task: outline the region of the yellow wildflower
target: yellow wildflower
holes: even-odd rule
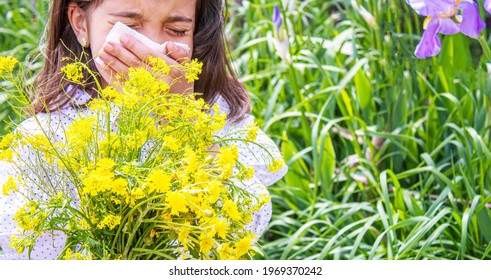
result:
[[[154,170],[151,174],[149,174],[146,180],[147,186],[149,190],[150,193],[154,191],[158,193],[163,193],[169,191],[172,186],[171,180],[171,176],[167,174],[164,170],[160,169],[156,169],[158,170]]]
[[[255,141],[257,138],[259,128],[254,123],[247,126],[247,133],[246,140],[253,141]]]
[[[177,139],[170,135],[168,135],[164,137],[163,140],[164,141],[166,146],[172,151],[177,151],[181,146],[181,142],[177,140]]]
[[[207,194],[205,198],[206,202],[209,203],[214,204],[219,198],[221,193],[224,188],[224,187],[221,181],[215,180],[214,180],[207,185],[206,190],[206,194]]]
[[[116,227],[120,224],[121,220],[121,217],[116,215],[108,215],[104,217],[104,219],[96,226],[100,229],[102,229],[106,228],[110,230],[114,229]]]
[[[210,130],[213,132],[219,131],[219,130],[223,128],[226,123],[227,115],[222,113],[220,113],[219,106],[215,104],[212,109],[213,111],[213,120],[210,126]]]
[[[108,86],[106,87],[100,91],[100,95],[105,99],[114,102],[115,105],[119,107],[120,106],[123,104],[123,101],[121,93],[118,92],[115,88],[111,86]]]
[[[209,252],[210,252],[213,247],[213,239],[204,234],[201,234],[199,239],[200,241],[200,252],[205,254]]]
[[[227,199],[224,204],[223,207],[223,211],[225,212],[226,216],[230,218],[231,220],[238,221],[242,219],[242,216],[238,209],[237,205],[234,202],[234,201]]]
[[[218,253],[219,251],[220,260],[236,260],[238,259],[233,248],[230,243],[225,243],[219,248]]]
[[[222,147],[220,148],[218,158],[219,156],[218,163],[222,166],[236,165],[235,164],[235,163],[238,158],[238,151],[237,147],[233,144],[231,145],[226,147]]]
[[[170,67],[167,63],[166,61],[161,58],[157,57],[148,57],[147,60],[152,67],[152,70],[162,74],[168,75],[170,72]]]
[[[199,75],[201,74],[202,70],[203,63],[198,61],[198,59],[194,59],[190,62],[183,63],[186,68],[185,78],[187,79],[189,83],[191,83],[199,79]]]
[[[104,100],[99,98],[98,98],[91,100],[87,105],[89,109],[95,112],[110,112],[110,107],[108,103]]]
[[[233,173],[233,166],[235,166],[236,161],[238,158],[238,151],[237,147],[233,144],[231,145],[226,147],[222,147],[219,149],[218,158],[217,162],[220,167],[222,167],[222,176],[226,179],[231,177]]]
[[[244,255],[249,251],[251,247],[252,241],[253,236],[250,235],[242,239],[235,245],[236,249],[236,253],[238,258],[239,258]]]
[[[85,147],[92,141],[90,141],[94,136],[94,127],[97,123],[96,117],[90,117],[88,118],[80,118],[75,120],[72,124],[67,127],[66,134],[67,141],[70,147],[71,147],[76,151],[81,149]]]
[[[18,191],[17,185],[14,178],[12,176],[10,177],[9,177],[7,181],[2,187],[2,193],[4,196],[8,196],[9,195],[11,191],[16,192]]]
[[[117,195],[123,196],[127,196],[128,194],[127,188],[128,182],[123,178],[117,178],[117,179],[111,182],[111,184],[110,188],[111,192]],[[114,199],[116,200],[112,200],[118,202],[117,204],[120,204],[119,200]]]
[[[222,219],[215,223],[214,228],[215,231],[217,236],[223,239],[225,239],[228,232],[229,228],[228,222],[224,219]]]
[[[142,189],[138,188],[134,188],[136,189],[132,189],[131,192],[128,193],[126,197],[126,203],[129,204],[130,207],[134,207],[136,203],[136,201],[144,197],[145,197],[145,195]]]
[[[19,61],[16,58],[8,56],[0,56],[0,75],[6,74],[10,74],[12,73],[15,66]]]
[[[181,213],[186,213],[188,210],[187,204],[188,204],[185,198],[177,191],[172,191],[167,193],[166,201],[170,207],[171,209],[171,214],[174,215],[178,215]]]
[[[82,70],[82,66],[76,63],[70,63],[61,68],[61,72],[65,75],[63,76],[70,81],[77,83],[80,83],[83,76]]]
[[[10,133],[2,137],[2,140],[0,142],[0,149],[4,149],[10,146],[15,139],[16,137],[14,133]]]
[[[6,149],[8,150],[0,151],[0,160],[1,160],[8,162],[12,162],[14,153],[13,153],[12,149]]]
[[[273,173],[280,171],[282,169],[283,169],[285,163],[283,159],[274,159],[270,165],[268,167],[269,171]]]
[[[107,158],[102,158],[104,159],[99,159],[98,164],[97,162],[97,167],[101,170],[107,171],[111,171],[114,167],[116,164],[113,159]]]
[[[185,226],[190,224],[186,223],[184,226],[180,227],[178,236],[178,240],[186,249],[187,247],[188,241],[188,237],[191,230],[189,227]]]

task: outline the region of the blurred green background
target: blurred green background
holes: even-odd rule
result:
[[[437,57],[421,60],[415,59],[413,52],[421,37],[423,20],[402,0],[322,0],[288,1],[254,0],[250,1],[229,1],[228,18],[226,29],[235,69],[253,100],[253,114],[261,128],[280,146],[290,170],[286,177],[270,188],[273,199],[273,217],[268,229],[260,241],[263,255],[257,255],[257,259],[348,259],[491,259],[490,132],[490,81],[488,63],[477,41],[462,35],[442,37],[443,49]],[[40,40],[46,21],[48,0],[2,0],[0,4],[0,55],[15,55],[33,75],[42,65]],[[280,57],[274,45],[275,34],[272,19],[274,4],[281,8],[291,61]],[[19,122],[4,93],[0,92],[0,134],[6,134],[8,121]],[[489,28],[482,32],[489,43]]]

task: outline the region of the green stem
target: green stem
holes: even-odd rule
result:
[[[296,70],[293,64],[290,64],[288,70],[290,85],[294,95],[297,104],[304,104],[305,99],[301,92],[301,90],[298,84],[297,79]],[[311,141],[310,124],[306,116],[306,107],[308,107],[308,103],[304,106],[300,107],[301,117],[300,122],[301,120],[301,128],[303,132],[306,143],[310,143]],[[309,112],[312,110],[308,110]]]
[[[487,41],[484,36],[480,36],[478,40],[483,50],[483,51],[487,58],[488,62],[491,62],[491,50],[487,42]]]

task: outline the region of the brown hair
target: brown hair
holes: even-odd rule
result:
[[[251,111],[251,102],[245,89],[235,75],[227,56],[226,40],[224,34],[224,10],[226,3],[222,0],[198,0],[196,8],[196,21],[194,35],[194,46],[193,57],[203,62],[204,66],[199,80],[195,82],[195,91],[203,94],[203,99],[211,105],[219,94],[226,100],[230,108],[229,118],[239,120]],[[33,105],[35,113],[54,111],[68,104],[75,89],[64,94],[69,82],[63,79],[60,69],[65,65],[62,59],[66,57],[72,59],[77,58],[88,64],[90,69],[95,73],[97,72],[89,49],[84,49],[78,41],[70,25],[67,13],[69,4],[74,3],[84,10],[88,9],[93,5],[98,5],[104,0],[52,0],[50,7],[47,29],[47,37],[44,67],[37,77],[37,90],[34,95]],[[93,89],[95,81],[90,79],[83,89],[95,99],[98,93]]]

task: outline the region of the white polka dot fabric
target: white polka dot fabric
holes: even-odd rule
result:
[[[0,260],[30,259],[45,260],[55,259],[62,250],[66,237],[60,233],[46,233],[36,242],[34,250],[29,255],[26,249],[21,255],[9,246],[11,235],[19,235],[19,229],[13,220],[15,213],[24,203],[23,197],[18,194],[3,196],[0,191],[0,248],[4,251],[0,253]],[[253,166],[255,170],[255,176],[250,180],[243,182],[235,182],[241,187],[246,189],[255,194],[268,193],[266,187],[276,182],[286,174],[287,170],[286,166],[281,170],[275,173],[269,172],[268,168],[271,158],[268,153],[275,158],[281,158],[281,153],[272,140],[261,131],[259,131],[256,141],[268,150],[268,152],[256,145],[238,141],[233,141],[239,149],[239,161],[248,166]],[[17,129],[32,135],[41,132],[40,127],[47,128],[54,133],[50,136],[58,141],[64,141],[64,129],[73,122],[74,118],[81,114],[90,114],[87,109],[79,109],[69,106],[57,112],[37,114],[37,120],[32,117],[24,121]],[[220,137],[235,138],[245,138],[246,132],[246,126],[254,122],[254,117],[248,115],[239,122],[228,122],[222,130],[215,134]],[[272,207],[269,203],[253,214],[253,220],[247,227],[259,237],[265,230],[271,218]],[[25,149],[18,154],[29,168],[38,168],[46,163],[40,162],[30,149]],[[15,176],[15,171],[9,163],[0,162],[0,188],[10,176]],[[41,177],[34,176],[27,168],[23,170],[30,174],[34,181],[48,184],[50,180],[55,180],[64,174],[46,174]],[[82,105],[90,101],[90,96],[79,89],[74,96],[72,105]],[[230,112],[227,102],[220,96],[215,100],[222,114]],[[45,199],[45,195],[35,188],[34,192],[41,199]],[[110,120],[116,124],[116,117]],[[66,189],[73,189],[68,184]]]

